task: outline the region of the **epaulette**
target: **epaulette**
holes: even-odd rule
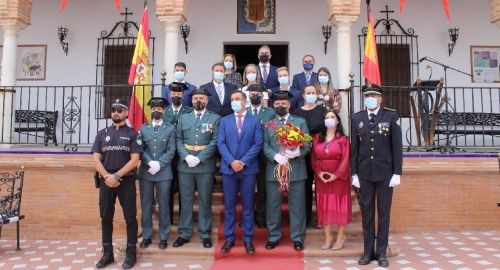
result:
[[[385,110],[396,112],[396,110],[392,108],[384,107]]]

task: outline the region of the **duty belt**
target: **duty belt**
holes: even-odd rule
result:
[[[184,144],[184,146],[186,150],[195,151],[200,151],[205,149],[206,147],[206,145],[192,145]]]

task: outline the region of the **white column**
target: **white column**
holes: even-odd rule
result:
[[[14,86],[16,83],[16,68],[17,52],[18,36],[19,26],[3,26],[4,35],[3,38],[3,53],[1,74],[0,91],[0,124],[1,142],[6,143],[13,142],[12,129],[13,131],[13,108],[15,105],[15,92],[8,86]]]
[[[164,24],[165,30],[165,37],[164,60],[164,66],[163,68],[166,73],[166,81],[167,83],[173,80],[174,66],[176,62],[178,62],[179,47],[180,33],[179,27],[184,21],[183,16],[158,16],[159,20]]]
[[[333,15],[331,22],[335,27],[337,35],[337,55],[336,60],[338,89],[345,89],[350,86],[349,75],[352,71],[351,35],[352,24],[357,20],[358,16],[338,15]],[[349,134],[350,127],[348,101],[349,97],[347,93],[342,92],[342,103],[343,105],[339,114],[344,124],[345,133]]]

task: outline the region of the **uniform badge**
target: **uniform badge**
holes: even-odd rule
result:
[[[211,134],[213,131],[213,124],[202,124],[202,133],[210,132]]]
[[[110,141],[110,136],[106,136],[105,139],[105,141],[108,141],[106,142]]]
[[[141,139],[137,139],[136,141],[138,145],[142,145],[142,140]]]
[[[365,123],[361,122],[359,124],[359,128],[362,128],[364,124]]]

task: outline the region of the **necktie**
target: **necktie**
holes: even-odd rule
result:
[[[280,120],[279,120],[281,125],[284,125],[285,123],[285,118],[280,118]]]
[[[310,73],[306,73],[306,81],[308,85],[310,84],[311,74]]]
[[[236,123],[239,137],[241,134],[243,124],[242,123],[242,119],[243,115],[237,115],[237,121]]]
[[[258,114],[257,109],[253,109],[253,115],[257,116],[256,115]]]
[[[201,120],[201,113],[197,113],[196,116],[196,121],[198,124]]]
[[[222,85],[218,85],[216,88],[219,98],[221,105],[223,102],[224,97],[222,89]]]
[[[174,110],[174,116],[177,116],[178,114],[178,110]]]
[[[371,124],[373,124],[376,116],[374,113],[370,113],[369,116],[370,116],[370,120],[369,120]]]
[[[154,131],[157,132],[159,127],[159,125],[154,125]]]
[[[268,82],[267,81],[268,76],[267,65],[263,65],[262,67],[263,71],[263,74],[262,75],[264,83]]]

